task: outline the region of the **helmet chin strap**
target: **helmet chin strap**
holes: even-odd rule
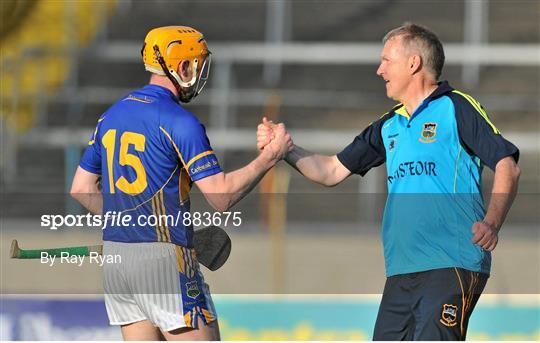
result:
[[[193,78],[188,82],[183,82],[177,73],[173,70],[168,69],[164,60],[161,54],[157,45],[154,45],[153,48],[158,62],[163,70],[165,74],[173,84],[177,91],[181,102],[188,103],[196,96],[195,92],[190,90],[186,92],[181,87],[189,88],[195,83],[196,79],[196,74],[197,62],[194,63],[194,68],[195,70]]]
[[[195,98],[197,94],[195,92],[192,87],[187,91],[185,91],[183,90],[178,93],[179,99],[180,101],[184,103],[188,103]]]

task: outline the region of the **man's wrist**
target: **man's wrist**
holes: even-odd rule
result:
[[[293,145],[293,149],[287,153],[284,157],[284,160],[288,163],[292,165],[294,165],[296,161],[295,156],[297,153],[296,154],[297,146],[295,145]]]
[[[262,150],[257,159],[262,165],[262,166],[267,168],[269,169],[275,165],[279,160],[275,155],[267,150]]]
[[[486,217],[481,221],[490,227],[498,233],[502,225],[495,221]]]

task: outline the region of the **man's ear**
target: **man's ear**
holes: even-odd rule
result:
[[[411,73],[411,74],[415,74],[421,70],[422,64],[422,60],[421,56],[414,54],[410,56],[409,61],[409,69]]]
[[[190,64],[189,60],[184,60],[179,64],[177,72],[181,78],[182,79],[189,80],[190,78]]]

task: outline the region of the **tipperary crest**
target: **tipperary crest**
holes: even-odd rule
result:
[[[197,284],[197,281],[192,281],[185,284],[186,288],[186,292],[187,296],[194,299],[198,297],[200,295],[200,291]]]
[[[421,137],[419,140],[423,143],[431,143],[435,141],[436,131],[437,127],[437,123],[424,123],[421,135]]]
[[[457,322],[457,315],[458,307],[454,305],[448,304],[444,304],[443,306],[442,313],[440,321],[443,325],[450,327],[456,326]]]
[[[394,149],[396,144],[396,139],[392,138],[389,143],[388,149],[391,153]]]

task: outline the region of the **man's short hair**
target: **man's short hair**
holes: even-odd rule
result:
[[[423,26],[411,23],[405,23],[405,24],[388,32],[383,39],[383,43],[385,43],[392,38],[399,36],[403,38],[403,44],[406,49],[416,50],[422,59],[422,62],[427,69],[431,71],[437,81],[441,75],[445,59],[444,51],[442,44],[436,34]]]

